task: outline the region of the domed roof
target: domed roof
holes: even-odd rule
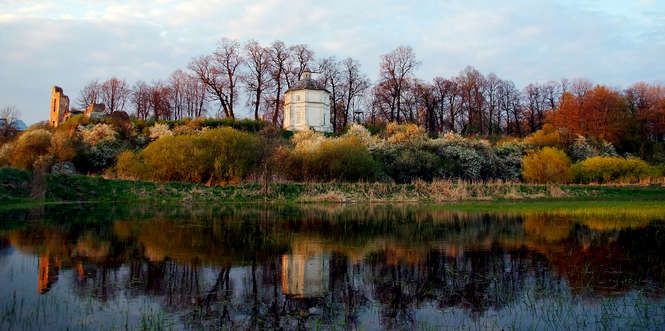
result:
[[[323,87],[316,81],[311,78],[311,74],[309,71],[305,71],[302,75],[301,79],[299,80],[290,87],[287,92],[291,91],[300,90],[319,90],[328,91]]]

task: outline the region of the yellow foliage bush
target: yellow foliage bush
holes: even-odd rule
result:
[[[146,164],[140,155],[141,154],[128,150],[119,154],[115,166],[111,169],[115,173],[117,177],[125,179],[152,179],[152,175],[153,169]]]
[[[59,162],[68,161],[72,161],[76,157],[77,151],[76,146],[73,140],[69,136],[66,132],[62,131],[57,131],[52,137],[51,139],[49,151],[53,156],[55,160]]]
[[[144,150],[139,153],[128,151],[124,152],[119,155],[114,169],[117,176],[124,178],[143,179],[167,181],[206,182],[210,180],[217,182],[223,180],[227,181],[232,178],[244,179],[258,168],[263,155],[262,150],[263,146],[261,139],[251,134],[226,127],[208,130],[202,135],[162,136],[148,145]]]
[[[392,122],[387,125],[385,132],[386,137],[388,142],[394,144],[407,143],[416,144],[420,144],[424,143],[427,139],[427,134],[424,128],[416,124],[410,123],[403,124],[399,124],[395,122]]]
[[[11,164],[14,167],[21,169],[31,170],[40,156],[48,154],[51,143],[52,134],[48,130],[42,129],[37,129],[25,132],[17,139],[12,151]]]
[[[276,153],[281,159],[281,170],[289,179],[300,180],[336,180],[347,181],[372,178],[375,174],[376,166],[375,162],[367,147],[358,137],[349,135],[336,138],[330,138],[316,137],[312,140],[301,140],[294,150],[290,151],[283,149],[278,149]],[[316,142],[317,148],[311,148],[312,141]]]
[[[579,162],[573,165],[572,170],[572,175],[574,183],[581,183],[585,184],[590,183],[634,183],[647,178],[661,175],[657,169],[641,159],[633,158],[626,159],[621,157],[611,157],[597,156]]]
[[[545,124],[543,128],[525,137],[523,143],[530,146],[535,147],[560,147],[563,142],[560,132],[555,127],[550,124]]]
[[[571,162],[568,156],[561,150],[551,147],[545,147],[538,151],[529,151],[527,155],[523,157],[523,165],[522,176],[524,180],[530,183],[566,183],[570,181],[571,174],[570,173]]]

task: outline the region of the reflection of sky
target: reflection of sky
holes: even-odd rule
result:
[[[379,56],[402,44],[412,45],[423,64],[417,74],[427,81],[437,75],[448,77],[456,74],[467,65],[474,65],[483,73],[495,72],[499,77],[513,80],[520,86],[537,81],[584,77],[613,86],[625,86],[637,81],[663,80],[665,72],[661,59],[665,51],[665,2],[658,0],[625,1],[621,0],[494,1],[484,0],[421,1],[417,3],[398,1],[284,1],[266,0],[244,1],[233,0],[219,1],[199,0],[186,2],[174,1],[26,1],[0,0],[0,42],[4,50],[0,55],[0,101],[18,106],[27,124],[45,119],[51,85],[59,84],[74,101],[82,86],[90,79],[104,79],[116,75],[129,81],[166,79],[173,70],[185,67],[192,57],[212,50],[216,41],[222,37],[257,40],[265,44],[280,38],[288,44],[308,43],[319,56],[355,57],[360,61],[363,69],[374,80],[377,76]]]

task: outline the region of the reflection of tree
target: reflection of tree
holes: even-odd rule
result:
[[[553,293],[565,291],[568,283],[579,293],[610,295],[648,286],[651,295],[662,295],[665,276],[663,223],[640,219],[632,223],[628,217],[609,219],[572,214],[537,214],[515,215],[422,210],[417,207],[320,207],[236,208],[227,206],[215,210],[127,211],[121,208],[112,212],[128,217],[115,222],[32,223],[22,228],[3,231],[0,247],[10,245],[26,252],[39,255],[39,288],[48,290],[63,269],[76,269],[77,276],[71,285],[78,296],[109,300],[121,291],[131,296],[149,296],[180,316],[188,328],[309,328],[319,324],[358,328],[363,315],[378,307],[381,328],[406,328],[416,320],[416,312],[423,307],[458,308],[477,316],[490,309],[499,310],[516,302],[527,290],[536,289],[535,293]],[[81,208],[74,213],[100,214]],[[319,264],[316,268],[305,268],[311,260]]]

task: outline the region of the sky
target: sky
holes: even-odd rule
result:
[[[335,56],[339,58],[352,57],[360,61],[363,71],[373,80],[377,79],[380,56],[402,45],[412,46],[422,64],[416,73],[419,78],[429,80],[436,76],[453,77],[469,64],[485,74],[493,73],[522,87],[529,83],[568,78],[584,78],[616,88],[624,88],[638,81],[665,83],[665,0],[556,0],[548,1],[518,0],[441,0],[435,1],[321,0],[267,0],[245,1],[238,0],[152,1],[61,0],[57,1],[0,0],[0,108],[14,104],[21,113],[21,118],[28,124],[47,119],[51,87],[58,84],[74,102],[81,88],[92,79],[104,80],[116,76],[131,82],[165,79],[175,70],[184,69],[193,57],[211,52],[222,37],[244,41],[254,39],[265,45],[280,39],[288,45],[304,43],[312,47],[317,58]]]

